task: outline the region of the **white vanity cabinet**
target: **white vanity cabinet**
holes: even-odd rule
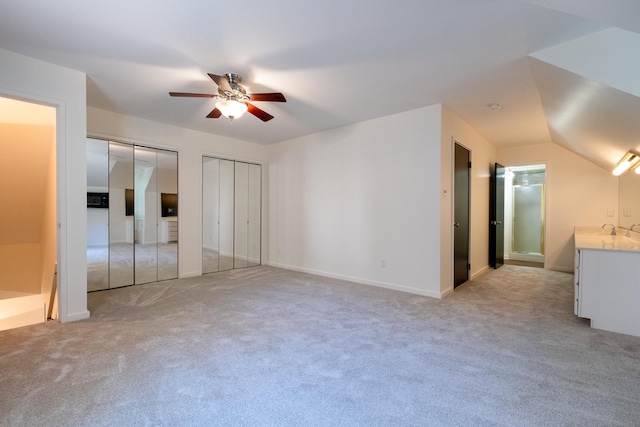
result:
[[[177,217],[171,217],[167,218],[163,218],[161,223],[160,238],[160,243],[178,242],[178,226]]]
[[[623,236],[599,236],[595,239],[591,238],[580,238],[576,234],[575,272],[574,283],[575,294],[574,311],[577,316],[590,319],[593,328],[640,336],[640,281],[638,273],[640,262],[640,243]]]

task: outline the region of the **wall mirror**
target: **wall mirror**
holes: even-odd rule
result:
[[[202,274],[252,266],[261,265],[261,165],[204,156],[202,165],[203,181],[203,203]]]
[[[620,228],[630,229],[633,225],[633,231],[640,231],[640,175],[632,171],[628,171],[619,177],[619,204],[618,213],[619,217],[618,222]]]
[[[87,138],[87,252],[88,260],[87,283],[88,291],[100,290],[177,278],[178,274],[178,205],[177,152],[131,145],[125,143]]]

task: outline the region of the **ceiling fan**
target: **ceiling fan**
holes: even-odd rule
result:
[[[185,93],[183,92],[169,92],[169,96],[180,97],[190,97],[213,98],[218,100],[215,107],[206,117],[209,118],[217,118],[223,115],[231,119],[239,118],[244,112],[248,112],[265,122],[275,117],[249,103],[249,101],[287,102],[282,93],[265,93],[247,94],[245,89],[240,85],[242,78],[239,74],[228,73],[221,76],[209,73],[209,77],[218,85],[218,94]]]

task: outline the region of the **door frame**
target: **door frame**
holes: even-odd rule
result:
[[[67,205],[67,171],[66,167],[67,151],[66,105],[65,101],[47,97],[32,93],[24,93],[0,87],[0,97],[51,108],[55,109],[53,151],[55,172],[55,193],[53,210],[55,214],[56,229],[54,233],[55,239],[55,261],[50,271],[43,268],[42,276],[53,277],[52,281],[42,281],[44,285],[49,287],[41,291],[44,303],[45,320],[56,320],[62,323],[88,318],[88,311],[74,315],[69,315],[69,292],[68,288],[69,264],[68,250]],[[85,259],[84,275],[86,273],[86,257]],[[81,269],[73,269],[75,273]]]
[[[552,183],[551,172],[553,166],[550,160],[535,162],[518,162],[505,165],[505,168],[510,169],[514,168],[519,169],[544,165],[545,169],[545,181],[543,202],[544,204],[544,217],[545,225],[543,234],[544,244],[544,249],[543,262],[544,268],[548,268],[547,246],[549,241],[549,231],[550,193],[552,190],[551,181]],[[513,230],[512,218],[513,214],[511,206],[513,202],[512,196],[505,193],[505,198],[509,195],[509,219],[506,214],[507,204],[505,199],[505,256],[511,255],[511,249]],[[526,256],[521,258],[524,261],[529,261],[538,262],[538,259],[530,258],[529,260]],[[510,185],[508,190],[513,191]],[[508,233],[506,227],[509,227]]]

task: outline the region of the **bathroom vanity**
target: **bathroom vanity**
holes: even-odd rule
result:
[[[640,279],[638,279],[637,267],[640,263],[640,233],[628,232],[619,229],[617,235],[610,235],[610,228],[584,226],[575,228],[575,265],[574,288],[575,292],[574,311],[577,316],[590,319],[592,328],[607,330],[636,336],[640,336]]]

